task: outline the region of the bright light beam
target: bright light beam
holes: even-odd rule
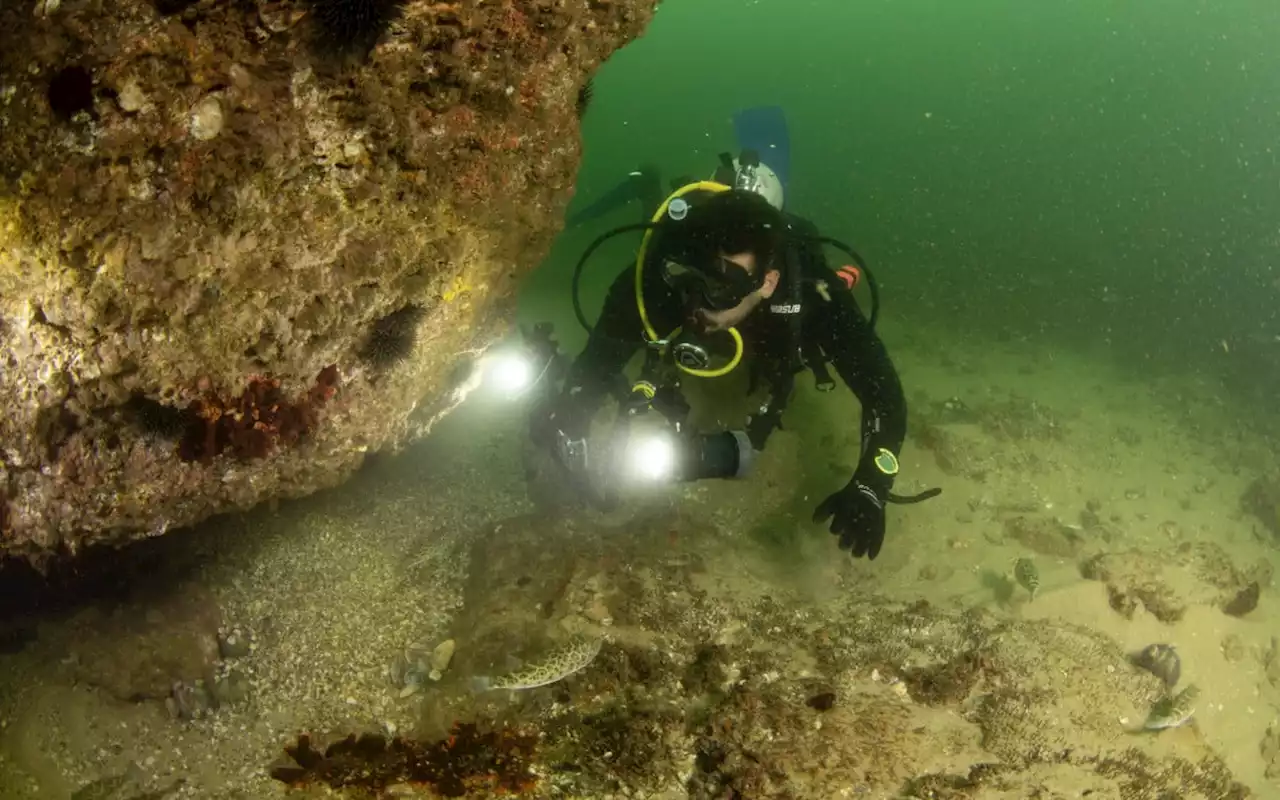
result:
[[[651,481],[661,481],[671,478],[674,472],[676,457],[675,446],[670,437],[665,435],[651,435],[632,444],[629,461],[633,472],[640,478]]]
[[[522,392],[530,386],[533,378],[533,368],[528,359],[516,354],[507,354],[495,355],[486,366],[487,377],[495,387],[507,393],[516,394]]]

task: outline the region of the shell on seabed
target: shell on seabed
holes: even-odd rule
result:
[[[1173,646],[1167,644],[1157,643],[1149,645],[1131,657],[1131,661],[1137,666],[1150,672],[1162,680],[1168,689],[1176,685],[1180,677],[1180,660]]]

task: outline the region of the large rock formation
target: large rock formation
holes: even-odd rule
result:
[[[571,192],[580,151],[575,104],[591,70],[645,26],[657,0],[498,0],[462,3],[382,0],[117,0],[29,0],[0,6],[0,439],[0,554],[38,557],[96,542],[128,540],[275,497],[301,495],[343,480],[370,451],[396,446],[425,425],[448,395],[459,354],[487,344],[503,333],[515,279],[545,254]]]

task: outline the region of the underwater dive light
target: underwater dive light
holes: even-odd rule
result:
[[[677,448],[672,436],[666,432],[655,432],[629,443],[627,457],[628,466],[632,476],[644,481],[658,482],[672,479],[675,475]]]
[[[534,366],[526,354],[515,352],[501,352],[488,357],[485,366],[485,381],[499,390],[509,394],[520,394],[529,387],[535,376]]]

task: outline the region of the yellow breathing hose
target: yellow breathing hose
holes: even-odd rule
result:
[[[635,294],[640,318],[647,338],[652,342],[662,341],[649,320],[643,297],[643,265],[654,229],[650,228],[645,232],[637,253],[635,276]],[[727,374],[737,367],[741,361],[744,353],[744,343],[741,335],[735,327],[731,327],[726,330],[734,341],[735,352],[729,362],[723,366],[713,369],[694,369],[677,363],[677,367],[687,374],[702,378],[716,378]],[[727,191],[731,188],[718,182],[708,180],[688,184],[678,189],[665,199],[652,217],[651,222],[656,226],[666,216],[671,202],[691,192],[704,191],[717,193]],[[682,328],[678,327],[667,336],[668,342],[680,333]]]

